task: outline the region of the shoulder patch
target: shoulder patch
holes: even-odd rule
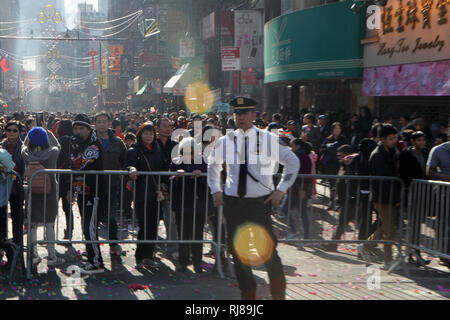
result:
[[[91,160],[98,159],[99,157],[100,151],[99,147],[95,145],[90,145],[83,153],[83,158],[87,160]]]

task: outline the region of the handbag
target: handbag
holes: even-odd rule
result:
[[[167,193],[168,189],[166,184],[163,183],[157,184],[153,175],[150,175],[151,179],[156,189],[156,198],[157,202],[161,202],[169,199],[166,197],[164,193]],[[143,157],[149,169],[149,171],[153,171],[150,165],[150,164],[144,154],[139,150],[139,151]]]

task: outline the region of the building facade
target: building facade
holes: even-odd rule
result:
[[[265,39],[264,43],[265,49],[264,59],[265,75],[265,110],[271,112],[281,112],[291,117],[295,118],[302,113],[309,111],[320,113],[332,111],[342,113],[356,112],[359,106],[368,104],[369,100],[361,95],[363,68],[363,48],[360,41],[364,36],[365,30],[365,22],[362,15],[355,15],[350,9],[352,1],[331,2],[327,3],[319,1],[291,1],[288,6],[285,1],[277,6],[272,3],[266,10],[267,21],[264,32]]]
[[[378,104],[378,115],[393,113],[397,116],[406,114],[419,116],[425,118],[428,122],[446,120],[450,113],[450,44],[448,40],[450,36],[450,5],[444,1],[424,1],[411,4],[396,0],[389,0],[385,6],[380,8],[380,20],[378,26],[367,30],[364,49],[364,72],[363,91],[364,95],[376,97]]]

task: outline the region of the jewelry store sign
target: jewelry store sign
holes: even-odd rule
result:
[[[423,0],[418,1],[414,0],[389,0],[385,7],[378,7],[379,11],[374,11],[372,16],[369,15],[368,19],[375,19],[379,13],[379,25],[380,28],[372,31],[368,27],[367,37],[378,37],[378,41],[366,44],[364,55],[364,65],[366,68],[371,67],[395,65],[443,60],[450,59],[450,0]]]

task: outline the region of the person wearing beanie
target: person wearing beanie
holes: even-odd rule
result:
[[[78,114],[75,118],[73,123],[73,127],[76,127],[74,126],[78,125],[84,126],[90,129],[92,129],[91,124],[91,122],[89,118],[86,114]]]
[[[103,196],[104,189],[98,186],[104,186],[103,179],[103,175],[83,175],[81,171],[103,171],[103,148],[101,143],[97,138],[95,131],[91,128],[91,122],[88,116],[84,114],[80,114],[75,117],[73,124],[73,135],[71,145],[71,154],[70,169],[81,172],[72,176],[73,182],[73,192],[78,194],[77,202],[79,211],[82,215],[82,219],[83,233],[86,240],[98,240],[97,232],[91,235],[91,230],[98,230],[97,210],[98,198]],[[104,266],[99,245],[97,244],[86,244],[86,249],[88,257],[88,263],[81,268],[81,273],[88,274],[94,274],[104,272]],[[69,203],[73,197],[68,193]]]
[[[28,138],[31,144],[42,147],[46,146],[49,144],[49,140],[47,132],[44,128],[40,127],[35,127],[30,130],[28,134]]]
[[[21,150],[22,157],[26,165],[25,176],[29,176],[28,170],[33,164],[38,163],[46,169],[56,169],[57,165],[57,161],[61,148],[59,143],[55,136],[50,132],[41,127],[34,127],[28,133]],[[33,242],[37,240],[37,231],[38,227],[44,225],[46,230],[45,235],[47,241],[55,241],[55,222],[58,211],[58,198],[57,194],[58,186],[56,175],[49,175],[50,181],[50,186],[45,186],[51,190],[48,194],[42,194],[32,193],[31,202],[31,222],[30,237]],[[64,259],[56,256],[55,243],[47,243],[48,259],[47,265],[51,268],[65,263]],[[33,255],[32,260],[33,267],[37,266],[42,260],[38,253],[36,244],[31,251]]]

